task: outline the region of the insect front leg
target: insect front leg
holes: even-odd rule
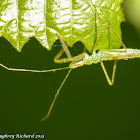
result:
[[[95,9],[95,13],[99,22],[99,24],[101,28],[101,34],[94,47],[94,50],[96,50],[96,48],[100,42],[104,34],[104,30],[103,27],[99,14],[97,10],[97,7],[94,5],[93,5]],[[115,32],[111,27],[111,24],[109,20],[109,24],[108,27],[113,33],[120,42],[123,47],[125,50],[126,52],[127,50],[127,48],[123,42],[118,36]]]
[[[73,61],[73,60],[72,56],[71,58],[60,58],[64,52],[64,51],[63,47],[56,55],[54,58],[54,62],[57,63],[67,63]]]
[[[111,27],[111,25],[109,21],[109,26],[108,26],[113,33],[120,42],[123,47],[125,50],[126,52],[127,50],[127,48],[123,42],[118,36],[115,32]]]
[[[98,37],[98,41],[97,39],[93,47],[93,53],[97,48],[97,47],[101,40],[104,34],[104,31],[102,23],[98,13],[96,5],[94,4],[93,3],[91,0],[86,0],[93,12],[94,13],[95,11],[95,19],[97,16],[97,20],[98,20],[101,30],[101,34],[99,38]],[[94,32],[97,32],[97,22],[96,24],[97,21],[95,22],[96,26],[95,24],[96,28],[95,26],[96,30],[95,28],[96,31]]]
[[[61,36],[57,35],[62,45],[63,49],[65,52],[68,58],[72,58],[72,56],[68,48],[67,44],[66,44]],[[62,52],[62,54],[63,54],[63,53]]]
[[[58,37],[62,45],[62,48],[57,54],[54,58],[54,62],[57,63],[66,63],[70,62],[75,63],[75,62],[80,60],[84,58],[85,54],[85,51],[82,53],[76,56],[72,56],[69,50],[67,45],[64,41],[61,36],[58,35]],[[65,52],[68,58],[60,58],[64,52]]]
[[[107,81],[109,85],[113,85],[115,77],[116,67],[117,63],[117,59],[116,61],[115,59],[113,67],[112,78],[110,79],[106,69],[103,62],[101,62],[101,66],[103,70],[106,77]]]
[[[61,58],[60,60],[61,55],[65,52],[64,51],[62,48],[54,58],[54,62],[57,63],[66,63],[70,62],[75,63],[75,62],[83,59],[86,53],[84,52],[78,55],[71,58]]]
[[[101,20],[98,13],[96,6],[94,4],[95,12],[95,13],[99,22],[99,24],[101,28],[101,34],[99,38],[96,42],[94,48],[96,51],[96,48],[100,42],[104,34],[103,26],[101,22]]]

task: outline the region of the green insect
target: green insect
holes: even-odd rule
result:
[[[87,23],[83,23],[84,26],[89,25],[85,28],[82,26],[80,31],[81,37],[78,32],[78,28],[75,24],[79,22],[80,18],[78,20],[76,19],[71,19],[72,24],[73,26],[71,30],[71,31],[75,32],[70,34],[69,33],[68,31],[69,36],[63,34],[67,34],[67,32],[62,30],[57,29],[59,28],[58,24],[56,24],[57,28],[55,26],[54,28],[55,32],[51,29],[50,32],[51,36],[56,36],[52,38],[54,39],[48,39],[48,43],[45,42],[44,44],[52,44],[52,42],[58,38],[62,44],[62,48],[54,58],[55,63],[65,63],[70,62],[69,66],[67,67],[55,69],[47,70],[36,70],[18,69],[10,68],[0,63],[0,66],[8,70],[16,71],[39,72],[48,72],[65,69],[69,69],[69,70],[58,90],[51,105],[47,115],[43,118],[42,117],[42,121],[48,118],[59,93],[61,89],[69,75],[72,70],[73,69],[86,65],[88,65],[100,63],[106,78],[109,85],[113,85],[114,81],[117,62],[117,60],[122,60],[135,58],[139,58],[140,56],[140,50],[136,49],[127,49],[125,45],[123,43],[121,38],[121,34],[120,23],[124,20],[124,16],[121,10],[121,8],[120,4],[121,0],[82,0],[80,4],[77,3],[81,1],[79,0],[75,0],[74,4],[73,5],[75,6],[73,11],[74,11],[78,10],[79,6],[82,2],[87,5],[83,5],[82,9],[84,9],[85,13],[83,11],[83,15],[84,13],[88,18],[88,14],[93,17],[89,20],[91,21],[85,19],[83,20]],[[76,56],[72,56],[69,50],[68,46],[72,46],[74,42],[78,41],[78,40],[82,41],[85,45],[85,47],[84,52]],[[112,74],[112,78],[110,79],[107,72],[105,67],[103,61],[111,61],[113,60],[114,62],[113,70]],[[61,57],[64,52],[66,53],[67,57],[68,58],[61,58]],[[51,28],[55,23],[52,23],[49,28]],[[63,9],[64,5],[63,5],[58,8]],[[58,2],[65,3],[63,2],[65,1],[61,0]],[[119,49],[122,45],[123,49]],[[18,44],[20,44],[20,41],[18,40]],[[51,17],[55,19],[57,18],[55,17]],[[82,20],[85,17],[82,17],[81,22]]]

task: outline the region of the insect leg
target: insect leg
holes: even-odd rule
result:
[[[63,53],[64,53],[64,49],[62,48],[57,54],[54,58],[54,62],[57,63],[64,63],[71,62],[73,60],[70,56],[70,58],[60,58]]]
[[[51,105],[47,114],[44,118],[41,119],[41,121],[42,121],[46,120],[49,116],[53,107],[56,100],[58,96],[60,91],[64,84],[70,73],[72,69],[70,69],[67,74],[65,78],[61,84],[58,90],[57,89],[57,93],[56,93]]]
[[[101,62],[101,66],[103,70],[109,85],[113,85],[115,77],[116,66],[117,64],[117,60],[114,61],[113,69],[111,81],[105,67],[103,63],[104,62]]]
[[[125,50],[126,52],[127,50],[127,48],[123,42],[118,36],[112,28],[111,29],[110,23],[109,21],[109,27],[110,29],[116,37],[120,42]]]
[[[57,63],[59,63],[72,62],[70,61],[74,62],[82,59],[83,57],[84,59],[85,53],[85,52],[77,56],[72,57],[70,52],[69,51],[69,50],[66,44],[63,39],[59,36],[58,36],[60,40],[60,43],[61,41],[63,47],[54,58],[54,61]],[[42,121],[46,120],[49,116],[56,100],[58,96],[60,91],[69,75],[72,69],[71,67],[67,74],[60,86],[58,90],[57,89],[57,93],[56,93],[51,105],[47,114],[44,118],[41,119],[41,121]],[[65,52],[68,58],[61,58],[60,60],[61,55]]]
[[[84,52],[78,55],[71,58],[61,58],[60,60],[61,55],[65,52],[64,51],[62,48],[54,58],[54,62],[57,63],[64,63],[71,62],[75,62],[79,60],[83,59],[86,53]]]
[[[85,54],[85,49],[84,52],[76,56],[72,57],[72,56],[68,48],[66,43],[64,41],[61,36],[58,35],[58,36],[63,48],[60,50],[54,58],[54,62],[57,63],[61,63],[74,62],[78,61],[84,58]],[[64,52],[65,52],[68,58],[60,58]]]
[[[60,41],[65,52],[68,58],[72,58],[71,54],[68,48],[66,43],[64,41],[61,36],[57,35]]]
[[[100,42],[104,34],[103,26],[101,22],[101,20],[98,13],[96,6],[94,5],[96,15],[99,22],[100,28],[101,26],[101,35],[95,44],[94,48],[96,49],[96,48]]]
[[[95,12],[95,13],[99,22],[99,24],[101,28],[101,34],[99,38],[96,42],[94,46],[94,50],[92,51],[96,50],[96,48],[100,42],[104,34],[103,26],[101,22],[101,19],[100,18],[96,7],[94,3],[93,5],[93,2],[90,0],[86,0],[87,2],[90,6],[94,14],[94,10]]]

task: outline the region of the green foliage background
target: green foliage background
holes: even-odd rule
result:
[[[124,61],[119,61],[117,69],[115,82],[113,86],[109,86],[107,83],[104,75],[99,64],[88,66],[73,70],[60,93],[60,94],[53,109],[50,117],[43,124],[40,120],[47,112],[55,94],[66,74],[68,70],[65,70],[53,73],[44,73],[44,74],[20,72],[13,72],[5,70],[1,67],[0,98],[0,109],[1,113],[0,118],[0,134],[13,134],[20,133],[33,134],[33,133],[45,135],[45,140],[83,140],[87,139],[102,140],[137,140],[140,138],[139,134],[140,120],[140,97],[139,82],[140,76],[139,72],[140,66],[140,62],[139,58],[134,60]],[[18,68],[47,69],[58,67],[64,67],[65,65],[53,64],[53,58],[60,49],[60,46],[54,48],[50,51],[48,51],[39,44],[38,41],[32,38],[26,43],[21,53],[19,53],[12,47],[10,43],[3,38],[0,38],[1,47],[0,48],[0,59],[2,63],[10,67]],[[140,39],[133,26],[132,26],[126,21],[122,26],[123,40],[128,48],[140,48]],[[73,53],[79,53],[81,50],[80,42],[77,48],[75,46]],[[106,63],[109,72],[111,73],[112,63]]]

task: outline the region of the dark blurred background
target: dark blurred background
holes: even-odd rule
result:
[[[19,133],[24,134],[41,134],[45,135],[45,140],[92,140],[136,140],[140,139],[140,84],[139,80],[140,76],[139,72],[140,68],[140,59],[133,59],[135,60],[121,61],[118,62],[115,82],[113,86],[109,86],[100,65],[101,64],[86,66],[73,70],[62,89],[49,118],[45,121],[41,123],[40,119],[46,115],[50,105],[58,88],[66,75],[67,70],[45,73],[16,72],[8,71],[0,67],[0,108],[0,134],[15,134]],[[40,45],[36,39],[30,38],[23,48],[22,52],[17,52],[8,41],[1,36],[0,41],[1,45],[0,50],[0,59],[2,63],[10,67],[16,68],[39,69],[49,69],[67,66],[67,64],[55,64],[52,60],[61,47],[59,41],[56,42],[57,47],[54,46],[51,51],[48,51]],[[132,15],[127,12],[131,4],[132,0],[126,0],[124,4],[123,4],[126,17],[126,22],[122,23],[122,31],[123,41],[128,48],[140,48],[140,42],[139,27],[135,25],[130,18]],[[83,49],[82,45],[79,41],[72,50],[74,54],[79,54]],[[112,71],[113,62],[107,62],[106,64],[108,72],[111,73]],[[136,4],[132,10],[135,11]],[[138,1],[140,0],[133,0]]]

